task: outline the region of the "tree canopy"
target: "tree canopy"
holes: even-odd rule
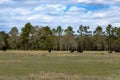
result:
[[[46,50],[50,49],[57,50],[69,50],[72,48],[74,48],[76,51],[78,47],[80,47],[84,50],[115,50],[116,48],[119,49],[120,47],[120,27],[114,26],[113,26],[110,24],[108,24],[103,32],[103,28],[101,26],[97,26],[94,30],[90,31],[90,27],[85,25],[80,25],[76,33],[75,32],[72,26],[69,26],[65,29],[64,30],[61,26],[57,26],[56,28],[51,29],[50,26],[34,26],[30,23],[26,23],[24,27],[22,28],[20,33],[17,32],[19,32],[17,28],[18,27],[14,27],[7,33],[3,31],[0,32],[0,50],[5,44],[8,48],[9,49],[14,49],[31,50]]]

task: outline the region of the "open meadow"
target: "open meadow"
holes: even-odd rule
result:
[[[106,51],[86,51],[82,53],[78,53],[76,52],[72,53],[65,51],[53,51],[50,53],[49,53],[46,51],[5,51],[7,52],[0,51],[0,80],[119,80],[120,78],[120,54],[118,53],[109,53]]]

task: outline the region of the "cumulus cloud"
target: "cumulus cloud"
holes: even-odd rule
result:
[[[6,16],[14,15],[12,16],[19,15],[28,15],[32,12],[30,10],[22,8],[1,8],[0,11],[1,15],[8,15]]]
[[[32,15],[26,19],[29,21],[33,21],[34,20],[38,21],[39,20],[45,22],[51,22],[52,21],[52,17],[47,15]]]
[[[41,11],[41,13],[50,13],[54,14],[57,13],[55,14],[60,13],[64,12],[64,11],[66,8],[66,6],[61,4],[45,4],[47,5],[43,4],[45,5],[40,5],[36,7],[35,7],[34,11],[37,12],[37,11]]]
[[[10,12],[12,13],[10,14],[17,14],[24,15],[28,15],[32,12],[28,10],[23,8],[16,8]]]
[[[110,8],[103,10],[97,11],[93,13],[93,17],[96,18],[97,16],[98,19],[102,18],[103,20],[103,22],[107,22],[108,24],[111,23],[111,24],[118,23],[120,22],[120,16],[119,18],[120,14],[120,10],[118,6],[111,6]]]

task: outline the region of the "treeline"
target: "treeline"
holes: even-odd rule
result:
[[[97,26],[95,30],[91,31],[89,30],[89,26],[80,25],[77,31],[78,32],[73,31],[73,27],[69,26],[65,29],[64,29],[60,26],[59,26],[56,28],[52,29],[48,26],[34,26],[30,24],[32,23],[26,23],[24,27],[21,29],[21,33],[20,34],[17,28],[18,27],[14,27],[7,33],[3,31],[0,32],[0,49],[2,49],[2,46],[7,46],[8,49],[14,49],[19,50],[17,49],[24,50],[46,50],[50,49],[55,50],[68,50],[72,49],[76,50],[79,48],[83,50],[108,50],[110,51],[115,50],[119,50],[120,48],[120,27],[114,27],[110,24],[107,26],[106,27],[104,31],[103,30],[101,26]]]

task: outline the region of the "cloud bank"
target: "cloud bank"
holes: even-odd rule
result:
[[[108,25],[108,24],[112,24],[114,26],[120,26],[120,1],[118,0],[48,0],[50,1],[42,0],[0,0],[0,30],[1,28],[6,30],[6,27],[9,29],[14,26],[18,27],[19,29],[23,27],[26,22],[30,22],[34,25],[41,25],[45,26],[48,25],[52,28],[56,27],[60,25],[64,28],[65,28],[70,25],[75,29],[78,29],[79,25],[87,25],[91,27],[91,29],[94,29],[94,27],[99,25],[104,27]],[[3,26],[4,24],[5,26]]]

